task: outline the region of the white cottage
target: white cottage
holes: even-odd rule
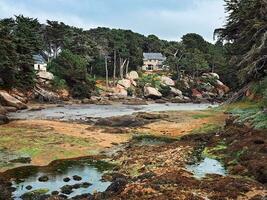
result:
[[[166,57],[164,56],[160,53],[143,53],[143,63],[142,70],[147,71],[156,71],[165,70],[166,68],[167,67],[163,65],[164,61],[166,61]]]
[[[36,71],[40,71],[45,72],[47,71],[47,63],[44,58],[40,55],[33,55],[34,63],[34,68]]]

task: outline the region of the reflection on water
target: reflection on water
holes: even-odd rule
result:
[[[112,182],[103,181],[102,176],[105,170],[111,169],[111,165],[105,162],[83,159],[73,161],[57,161],[57,163],[51,166],[45,167],[27,167],[15,169],[12,170],[12,174],[10,175],[14,181],[12,181],[12,186],[17,189],[13,193],[13,199],[17,200],[21,200],[21,195],[34,191],[42,190],[49,194],[56,191],[63,195],[62,187],[67,185],[72,187],[70,194],[64,194],[70,198],[74,197],[78,195],[89,194],[93,194],[95,191],[100,192],[104,192],[111,183]],[[40,177],[44,177],[48,177],[48,181],[44,182],[40,182]],[[81,180],[76,178],[74,176],[81,178]],[[66,178],[68,179],[66,182]]]
[[[215,105],[207,104],[195,104],[191,103],[185,104],[176,104],[168,103],[166,104],[160,104],[138,105],[124,105],[120,104],[114,105],[66,105],[62,107],[47,108],[39,111],[32,111],[26,110],[15,113],[12,113],[8,116],[12,119],[47,119],[68,120],[82,120],[88,117],[109,117],[125,115],[130,115],[137,112],[146,112],[169,111],[182,111],[203,110]]]
[[[199,163],[193,165],[189,165],[186,167],[188,171],[192,172],[196,178],[203,178],[208,174],[216,174],[224,176],[226,175],[226,171],[225,169],[220,162],[214,159],[208,158],[207,157]]]

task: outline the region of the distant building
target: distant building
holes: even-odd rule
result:
[[[37,71],[42,71],[46,72],[47,70],[47,63],[45,59],[44,60],[43,56],[39,55],[33,55],[34,63],[34,69]]]
[[[164,56],[160,53],[143,53],[143,63],[142,70],[147,71],[157,71],[164,70],[168,68],[167,66],[163,65],[164,61],[166,61],[166,57]]]

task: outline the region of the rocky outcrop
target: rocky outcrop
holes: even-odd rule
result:
[[[126,89],[127,89],[131,87],[131,80],[127,79],[123,79],[118,81],[118,85],[122,86]]]
[[[126,78],[130,80],[135,80],[139,79],[139,76],[137,72],[136,71],[132,71],[126,75]]]
[[[169,86],[175,86],[175,82],[170,78],[166,76],[161,76],[160,81],[161,79],[161,84]]]
[[[45,71],[41,71],[37,73],[37,77],[40,79],[43,79],[45,81],[50,81],[54,79],[54,75],[52,73]]]
[[[12,96],[8,93],[5,91],[0,91],[0,103],[3,105],[7,106],[16,107],[18,109],[25,109],[27,108],[26,104],[23,103],[19,100]]]
[[[171,91],[170,92],[175,96],[181,96],[182,97],[183,96],[182,91],[179,90],[179,89],[172,87],[170,87]]]
[[[154,99],[161,98],[162,96],[162,95],[158,90],[158,89],[152,87],[146,86],[144,88],[144,95],[146,98],[150,98]]]

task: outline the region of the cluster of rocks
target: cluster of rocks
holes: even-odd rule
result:
[[[12,95],[5,91],[1,90],[0,91],[0,125],[3,124],[5,124],[9,122],[8,117],[5,115],[9,112],[15,112],[18,110],[26,109],[27,107],[26,102],[27,104],[27,99],[24,94],[19,92],[20,91],[15,90],[11,91]]]
[[[132,71],[123,79],[118,81],[116,87],[112,88],[112,93],[106,94],[112,102],[116,98],[121,100],[130,96],[137,97],[141,99],[146,99],[156,100],[156,102],[163,103],[167,101],[175,103],[200,102],[204,102],[208,101],[210,102],[222,100],[223,97],[228,93],[230,89],[223,83],[219,80],[220,78],[218,74],[214,73],[205,73],[199,78],[193,78],[189,76],[184,76],[178,81],[174,81],[170,77],[163,75],[164,76],[159,76],[157,81],[161,82],[159,87],[153,87],[149,82],[143,86],[139,86],[139,80],[141,79],[136,71]],[[141,88],[142,93],[136,92]]]

